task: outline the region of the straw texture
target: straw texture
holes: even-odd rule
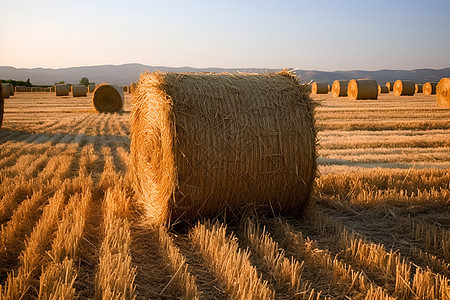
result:
[[[327,94],[328,92],[328,84],[324,82],[313,82],[311,88],[311,93],[314,94]]]
[[[0,84],[2,85],[2,95],[3,99],[9,98],[10,97],[9,88],[9,83],[4,83]]]
[[[72,88],[73,97],[86,97],[87,95],[87,87],[84,85],[74,85]]]
[[[56,96],[68,96],[69,94],[69,89],[68,85],[64,84],[57,84],[55,87]]]
[[[446,107],[450,108],[450,78],[442,78],[439,82],[436,88],[436,90],[437,104],[442,107]]]
[[[395,82],[387,82],[386,85],[389,89],[389,91],[393,91],[394,83]]]
[[[348,98],[352,100],[376,100],[378,96],[378,86],[376,80],[364,79],[354,79],[349,82],[348,87]]]
[[[387,86],[383,85],[379,85],[378,88],[378,94],[385,93],[389,93],[389,88]]]
[[[333,82],[332,89],[332,93],[333,97],[345,97],[347,96],[348,82],[347,80],[336,80]]]
[[[394,95],[397,96],[413,96],[415,92],[415,83],[409,80],[397,80],[394,84]]]
[[[92,99],[95,109],[99,112],[118,112],[123,109],[124,95],[121,87],[114,84],[108,83],[103,83],[98,85],[94,91]]]
[[[428,82],[423,85],[423,94],[428,95],[436,94],[436,87],[438,83],[436,82]]]
[[[276,213],[299,211],[306,204],[310,196],[316,171],[316,133],[314,127],[314,104],[304,88],[291,73],[284,71],[279,73],[262,75],[252,74],[237,74],[165,73],[159,72],[142,74],[133,97],[131,122],[131,144],[130,153],[136,193],[150,223],[155,225],[179,219],[191,220],[197,217],[214,216],[226,209],[237,215],[247,205],[256,206],[264,210],[272,210]]]
[[[3,84],[0,84],[0,127],[1,129],[3,118],[4,111],[4,107],[3,90]]]
[[[423,93],[423,84],[415,84],[415,93]]]

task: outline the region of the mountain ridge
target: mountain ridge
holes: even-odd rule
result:
[[[34,85],[50,85],[62,81],[69,83],[78,83],[82,77],[86,77],[92,82],[98,83],[105,82],[110,82],[121,85],[128,85],[130,82],[137,81],[141,73],[148,71],[152,72],[156,70],[172,72],[243,72],[262,73],[279,71],[282,69],[268,68],[223,68],[215,67],[197,68],[186,66],[180,67],[153,66],[134,63],[115,65],[81,66],[77,67],[60,68],[56,69],[52,68],[17,68],[10,66],[0,66],[0,79],[6,80],[10,79],[27,81],[28,77]],[[373,71],[357,70],[339,71],[331,71],[309,70],[293,69],[301,82],[318,81],[324,81],[331,85],[334,80],[349,80],[357,78],[375,79],[380,84],[399,79],[406,80],[411,80],[417,83],[423,83],[431,81],[438,81],[444,77],[450,77],[450,66],[449,68],[437,69],[425,68],[409,70],[396,70],[384,69]]]

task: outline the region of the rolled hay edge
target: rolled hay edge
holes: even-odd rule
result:
[[[332,85],[332,93],[333,97],[345,97],[347,96],[348,82],[347,80],[335,80]]]
[[[131,140],[130,153],[136,193],[139,203],[145,211],[148,222],[155,225],[180,220],[191,220],[198,217],[214,216],[228,209],[234,213],[242,211],[246,205],[277,213],[297,211],[305,206],[310,196],[316,172],[316,133],[314,127],[314,105],[304,85],[300,85],[292,74],[281,73],[260,75],[252,74],[224,74],[168,73],[157,72],[142,74],[133,97],[131,120]]]
[[[124,96],[122,88],[114,84],[110,83],[100,83],[95,89],[93,93],[92,100],[93,105],[97,112],[110,112],[108,113],[118,112],[123,109],[124,100]]]
[[[431,95],[436,94],[436,88],[438,83],[436,82],[428,82],[423,85],[423,94],[427,95]]]
[[[437,85],[436,90],[437,105],[441,107],[450,108],[450,78],[442,78]]]

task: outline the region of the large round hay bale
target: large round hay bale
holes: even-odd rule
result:
[[[438,83],[436,82],[428,82],[423,85],[423,94],[428,95],[436,94],[436,88]]]
[[[437,105],[441,106],[442,107],[449,107],[450,109],[450,78],[442,78],[439,82],[436,88]]]
[[[415,84],[415,93],[423,93],[423,84]]]
[[[385,85],[379,85],[378,88],[378,94],[385,93],[389,93],[389,88]]]
[[[133,98],[131,121],[131,146],[130,153],[136,193],[150,223],[157,224],[180,219],[190,220],[200,216],[214,216],[227,209],[238,214],[247,204],[278,213],[298,211],[307,203],[312,189],[316,171],[316,135],[314,126],[313,105],[304,85],[300,85],[295,76],[286,71],[278,73],[264,74],[236,74],[166,73],[158,72],[142,74]]]
[[[95,89],[96,86],[92,84],[93,85],[88,85],[88,91],[89,93],[93,93]]]
[[[347,96],[348,82],[347,80],[336,80],[333,82],[332,89],[332,93],[333,97],[343,97]]]
[[[84,85],[74,85],[72,88],[73,97],[86,97],[87,93],[87,87]]]
[[[378,86],[376,80],[364,79],[352,79],[348,84],[348,89],[347,93],[349,99],[354,100],[376,100],[378,96]]]
[[[311,93],[314,94],[327,94],[328,92],[328,84],[324,82],[313,82],[311,86]]]
[[[2,85],[2,95],[3,99],[9,98],[10,96],[9,87],[9,83],[4,83],[0,84]]]
[[[389,91],[393,91],[394,83],[395,82],[387,82],[386,85],[388,87]]]
[[[0,127],[1,129],[3,118],[4,111],[4,107],[3,90],[3,84],[0,83]]]
[[[415,83],[409,80],[397,80],[394,84],[394,95],[397,96],[413,96],[415,92]]]
[[[109,83],[103,83],[98,85],[94,91],[92,99],[95,109],[99,112],[118,112],[122,110],[124,101],[124,96],[122,88],[116,85]]]
[[[69,86],[66,84],[57,84],[55,87],[56,96],[68,96],[69,94]]]

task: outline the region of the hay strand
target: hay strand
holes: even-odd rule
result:
[[[385,93],[389,93],[389,88],[387,86],[383,85],[379,85],[378,88],[378,94]]]
[[[94,91],[92,99],[95,109],[99,112],[118,112],[122,110],[124,101],[124,95],[121,87],[114,84],[108,83],[103,83],[98,85]]]
[[[86,97],[87,95],[87,87],[84,85],[74,85],[72,88],[73,97]]]
[[[397,80],[394,84],[394,95],[397,96],[413,96],[415,92],[415,83],[409,80]]]
[[[68,85],[64,84],[57,84],[55,87],[56,96],[68,96],[69,94],[69,89]]]
[[[446,107],[450,108],[450,78],[442,78],[439,82],[436,88],[437,105],[442,107]]]
[[[277,212],[297,212],[308,202],[316,170],[316,138],[313,115],[313,103],[306,90],[291,73],[285,71],[263,75],[238,73],[234,74],[168,73],[159,72],[142,74],[133,97],[131,122],[131,144],[130,153],[136,193],[150,223],[158,224],[179,219],[189,220],[201,216],[213,216],[227,209],[238,214],[246,204]]]
[[[415,84],[415,93],[423,93],[423,84]]]
[[[438,83],[436,82],[428,82],[423,85],[423,94],[428,95],[436,94],[436,88]]]
[[[332,89],[332,93],[333,97],[345,97],[347,96],[348,82],[347,80],[336,80],[333,82]]]
[[[314,94],[327,94],[328,92],[328,84],[324,82],[313,82],[311,86],[311,93]]]
[[[378,86],[376,80],[364,79],[352,79],[348,84],[348,98],[352,100],[376,100],[378,96]]]

